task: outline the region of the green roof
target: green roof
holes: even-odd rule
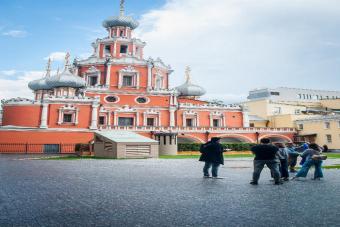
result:
[[[112,131],[106,130],[104,131],[98,131],[94,132],[113,141],[118,142],[126,143],[130,142],[137,143],[159,143],[159,141],[155,140],[149,138],[130,131]]]

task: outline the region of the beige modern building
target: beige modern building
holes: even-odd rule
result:
[[[318,116],[297,120],[294,120],[298,127],[298,135],[296,138],[296,142],[304,142],[304,141],[312,143],[316,143],[320,145],[326,144],[330,148],[328,149],[340,150],[340,115],[326,115],[322,116]]]

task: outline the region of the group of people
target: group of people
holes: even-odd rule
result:
[[[294,147],[292,142],[286,145],[282,142],[274,142],[272,146],[270,143],[272,141],[268,138],[264,138],[260,140],[260,145],[252,146],[251,151],[255,156],[254,161],[254,171],[252,180],[249,184],[257,185],[262,171],[266,164],[271,171],[271,174],[275,185],[279,185],[286,181],[299,179],[299,177],[306,177],[309,170],[312,166],[315,166],[315,170],[313,180],[320,180],[323,178],[322,167],[322,160],[316,159],[314,155],[318,155],[322,153],[322,149],[315,143],[308,144],[306,143],[299,147]],[[224,161],[223,152],[227,151],[220,143],[220,137],[213,137],[210,141],[202,145],[200,151],[202,154],[199,160],[205,162],[203,170],[203,178],[224,179],[225,177],[218,176],[218,170],[220,165],[224,165]],[[298,150],[303,149],[301,156],[303,161],[301,169],[297,172],[295,168],[299,154]],[[289,179],[289,173],[295,173],[297,174]],[[209,169],[212,168],[211,172],[210,176]]]

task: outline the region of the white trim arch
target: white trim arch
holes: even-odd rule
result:
[[[118,71],[119,76],[118,77],[118,88],[121,88],[123,85],[123,77],[126,76],[132,76],[132,86],[130,87],[136,87],[134,88],[139,89],[139,78],[140,72],[136,70],[132,67],[130,66],[125,67],[125,68]]]
[[[198,113],[191,110],[187,110],[189,111],[183,112],[182,116],[183,114],[183,126],[187,126],[186,123],[187,115],[190,116],[195,116],[193,124],[193,126],[199,126],[199,115]]]
[[[136,114],[136,117],[133,123],[135,125],[139,125],[139,111],[138,111],[135,109],[129,107],[129,105],[125,105],[124,107],[116,109],[117,110],[113,111],[114,117],[114,125],[118,125],[117,117],[118,113],[128,114],[131,113]]]
[[[258,139],[259,141],[263,138],[278,137],[282,137],[287,139],[287,143],[288,142],[292,143],[293,141],[288,137],[281,134],[270,134],[262,136]]]
[[[97,81],[96,85],[100,85],[101,83],[101,76],[102,72],[94,66],[91,66],[87,71],[83,72],[83,77],[86,82],[86,86],[89,87],[90,85],[90,77],[97,77]],[[94,84],[93,86],[95,86]]]
[[[154,81],[155,85],[154,88],[157,89],[164,89],[164,86],[165,76],[163,76],[160,70],[155,74],[154,75],[154,79],[155,77]],[[159,80],[159,84],[158,85],[157,80]]]
[[[217,136],[218,137],[222,137],[220,138],[226,137],[230,137],[234,136],[235,137],[240,137],[245,139],[249,141],[247,142],[254,143],[254,141],[250,138],[244,135],[236,134],[222,134]]]
[[[194,138],[202,143],[205,143],[205,141],[198,137],[188,134],[183,134],[185,135],[178,135],[178,137],[187,137],[191,138],[189,137]]]

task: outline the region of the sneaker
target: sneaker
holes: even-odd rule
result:
[[[283,178],[283,181],[289,181],[289,178]]]
[[[210,176],[203,176],[203,178],[213,178]]]
[[[250,184],[254,185],[258,185],[258,182],[254,181],[251,181]]]
[[[321,178],[319,177],[315,178],[311,178],[311,180],[321,180]]]
[[[274,185],[280,185],[284,183],[280,181],[275,181]]]
[[[299,177],[291,177],[290,180],[299,180]]]
[[[212,177],[212,179],[225,179],[227,177]]]
[[[268,181],[275,181],[275,179],[271,179]]]

